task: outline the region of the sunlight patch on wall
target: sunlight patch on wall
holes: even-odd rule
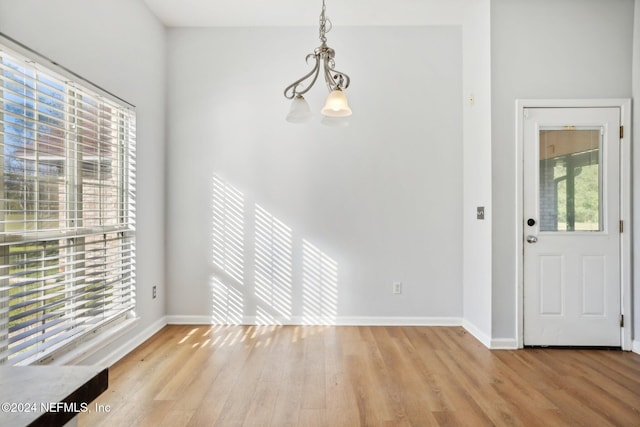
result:
[[[292,303],[292,230],[266,210],[256,204],[255,216],[255,294],[260,302],[257,308],[257,323],[270,325],[285,322],[291,319]]]
[[[336,323],[337,309],[337,304],[338,264],[318,248],[306,240],[303,240],[302,253],[303,257],[302,300],[302,320],[304,324],[317,325],[332,325]]]
[[[214,265],[234,279],[242,286],[244,278],[244,197],[242,193],[216,176],[213,176],[213,183],[213,259]]]
[[[212,323],[219,324],[243,324],[244,305],[243,296],[241,291],[235,287],[226,284],[216,277],[211,277],[210,283],[212,298]]]
[[[212,299],[212,323],[237,324],[242,323],[244,312],[244,297],[242,288],[244,284],[244,195],[235,188],[214,175],[213,180],[213,191],[212,210],[213,214],[212,229],[212,241],[213,249],[212,258],[214,266],[221,271],[217,274],[212,276],[210,280]]]
[[[306,239],[294,241],[292,228],[263,207],[248,201],[241,191],[214,174],[212,193],[212,264],[214,271],[210,276],[212,324],[239,324],[276,325],[298,323],[313,325],[332,325],[336,324],[338,293],[338,263]],[[294,295],[299,309],[294,311]],[[294,293],[294,286],[298,287],[301,293]]]

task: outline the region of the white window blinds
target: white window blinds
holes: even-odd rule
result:
[[[3,174],[0,184],[0,363],[21,364],[32,362],[87,332],[127,314],[135,305],[135,111],[92,89],[89,84],[70,80],[0,45],[0,168]]]

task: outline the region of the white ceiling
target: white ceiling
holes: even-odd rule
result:
[[[323,0],[144,0],[153,13],[167,26],[174,27],[245,26],[305,26],[317,24]],[[326,0],[327,14],[334,25],[424,25],[434,24],[443,25],[453,25],[460,24],[462,5],[466,2],[475,0]]]

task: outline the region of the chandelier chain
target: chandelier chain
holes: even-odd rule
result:
[[[327,42],[326,34],[331,30],[332,26],[330,19],[326,17],[326,8],[325,1],[323,0],[322,10],[320,15],[319,22],[319,38],[323,44]]]

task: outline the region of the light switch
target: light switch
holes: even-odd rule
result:
[[[479,206],[481,207],[477,207],[477,219],[480,220],[484,220],[485,215],[484,208],[483,206]]]

